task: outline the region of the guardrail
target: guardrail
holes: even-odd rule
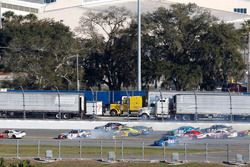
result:
[[[181,143],[171,146],[152,146],[152,141],[135,141],[131,142],[130,140],[79,140],[16,140],[4,139],[0,141],[0,157],[7,158],[35,158],[40,160],[67,159],[77,159],[82,160],[86,159],[101,160],[119,160],[142,161],[151,161],[153,160],[171,162],[217,162],[215,163],[228,162],[245,163],[250,161],[250,143],[244,144],[230,144],[192,143]]]

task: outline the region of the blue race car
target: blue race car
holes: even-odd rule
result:
[[[154,145],[157,146],[165,146],[163,145],[167,146],[171,146],[175,145],[179,143],[178,138],[175,136],[163,136],[161,139],[154,141]]]

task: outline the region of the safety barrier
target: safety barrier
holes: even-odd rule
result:
[[[176,162],[214,162],[218,163],[222,162],[233,163],[238,163],[242,164],[250,161],[250,143],[242,144],[244,143],[234,144],[215,144],[198,142],[196,143],[187,143],[183,142],[175,145],[152,146],[152,141],[146,141],[114,140],[90,140],[86,139],[80,140],[12,140],[4,139],[0,141],[0,157],[7,158],[33,158],[41,160],[76,159],[82,160],[86,159],[101,160],[107,161],[110,160],[117,161],[115,160],[144,161],[153,161]]]
[[[156,131],[165,131],[173,129],[182,126],[189,126],[204,128],[210,127],[211,125],[220,124],[231,126],[236,130],[245,130],[250,129],[250,124],[248,123],[240,123],[232,122],[234,123],[224,122],[196,122],[198,123],[192,122],[165,122],[143,121],[91,121],[82,121],[80,120],[76,121],[72,121],[66,120],[68,121],[58,120],[27,120],[1,119],[0,124],[0,128],[5,129],[94,129],[94,127],[98,126],[102,126],[109,122],[120,122],[129,126],[137,126],[141,125],[151,127]]]

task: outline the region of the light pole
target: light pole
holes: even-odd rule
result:
[[[248,73],[247,76],[248,80],[247,85],[247,92],[250,92],[250,31],[248,34],[248,48],[247,63],[247,69]]]
[[[77,62],[77,66],[76,64],[77,68],[76,66],[77,72],[77,91],[81,90],[80,89],[79,75],[79,54],[77,54],[76,60]]]
[[[137,90],[140,91],[141,91],[141,13],[140,0],[137,0],[137,15],[138,31],[138,83],[137,87],[138,86]]]

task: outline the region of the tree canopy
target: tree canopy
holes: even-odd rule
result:
[[[16,88],[21,85],[27,89],[51,89],[56,86],[61,89],[76,89],[76,57],[79,57],[79,78],[81,82],[82,88],[97,87],[101,88],[104,84],[110,90],[118,90],[136,87],[137,67],[137,24],[133,15],[126,8],[111,7],[106,10],[98,12],[89,12],[81,17],[77,30],[77,38],[69,28],[61,23],[50,20],[38,20],[35,15],[18,16],[11,12],[4,13],[3,28],[0,32],[0,53],[1,57],[0,70],[16,73],[15,81],[11,83],[10,87]],[[246,34],[250,29],[250,22],[246,22],[239,31],[233,25],[219,21],[208,12],[194,4],[174,4],[168,9],[161,7],[150,13],[142,14],[142,73],[143,89],[148,89],[152,84],[157,88],[181,90],[191,90],[196,89],[213,90],[232,79],[237,81],[242,79],[246,69],[240,50],[246,48]]]
[[[17,87],[21,85],[25,88],[30,89],[49,89],[59,87],[62,89],[71,89],[76,87],[74,83],[76,79],[76,71],[75,64],[76,50],[78,41],[74,37],[73,33],[69,29],[61,23],[50,20],[38,20],[35,15],[17,16],[10,12],[4,13],[4,24],[0,34],[5,37],[2,46],[6,47],[2,49],[2,62],[7,70],[17,74],[14,82],[9,86]]]
[[[172,87],[177,90],[190,90],[200,88],[207,90],[212,90],[230,77],[238,78],[242,75],[240,73],[244,68],[242,58],[239,51],[240,45],[240,39],[235,28],[230,24],[220,23],[206,11],[201,9],[194,4],[190,4],[186,5],[182,4],[174,4],[171,9],[160,8],[153,13],[149,13],[144,16],[144,33],[143,48],[145,53],[149,52],[150,57],[152,64],[149,66],[154,66],[154,64],[161,64],[161,67],[150,67],[148,70],[148,55],[144,56],[145,61],[143,66],[145,83],[150,80],[148,79],[148,71],[153,68],[155,69],[154,71],[149,73],[154,81],[163,81],[161,86],[168,89]]]

